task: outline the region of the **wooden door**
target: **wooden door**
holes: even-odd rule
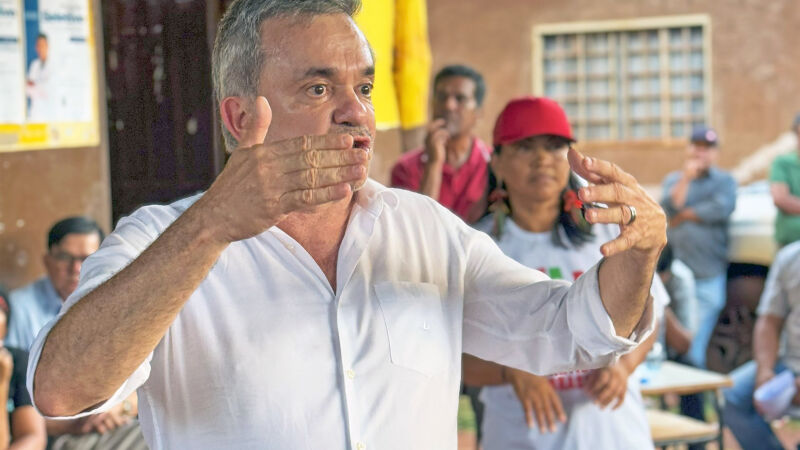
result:
[[[112,213],[114,222],[143,204],[169,202],[207,188],[221,167],[222,160],[212,98],[209,31],[214,29],[216,17],[208,11],[218,11],[217,2],[209,9],[206,0],[108,0],[102,2],[108,103]]]

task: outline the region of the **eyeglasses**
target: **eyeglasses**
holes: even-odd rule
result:
[[[63,251],[61,252],[53,252],[49,254],[57,263],[65,265],[72,265],[76,262],[83,263],[87,259],[89,255],[85,255],[77,256]]]

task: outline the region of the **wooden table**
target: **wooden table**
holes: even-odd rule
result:
[[[732,386],[732,381],[728,376],[669,361],[664,361],[656,372],[644,368],[641,389],[641,393],[646,396],[655,396],[662,397],[666,394],[686,395],[714,391],[714,405],[718,418],[718,424],[710,424],[686,417],[662,411],[648,411],[648,417],[655,445],[659,447],[684,443],[696,443],[717,440],[720,449],[722,449],[722,432],[724,425],[722,410],[724,400],[719,389]]]

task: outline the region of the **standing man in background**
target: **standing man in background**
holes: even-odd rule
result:
[[[439,71],[434,79],[433,120],[428,126],[424,147],[405,154],[392,169],[391,186],[419,192],[432,198],[455,213],[468,223],[476,222],[484,212],[489,160],[491,156],[491,149],[475,135],[475,129],[482,112],[482,106],[486,89],[482,75],[470,67],[452,64]]]
[[[669,174],[664,180],[661,204],[668,217],[668,240],[677,258],[689,266],[695,277],[695,286],[697,327],[685,358],[696,367],[705,368],[707,347],[720,313],[726,302],[726,288],[728,259],[728,221],[735,207],[736,197],[736,182],[731,175],[714,166],[719,154],[717,133],[712,128],[702,127],[695,130],[691,136],[683,169]],[[700,394],[681,397],[681,409],[683,413],[697,419],[704,419],[703,398]]]
[[[700,127],[693,132],[687,151],[687,157],[682,170],[669,173],[663,184],[663,194],[661,202],[669,221],[668,238],[676,257],[689,266],[695,277],[696,295],[698,303],[697,329],[688,356],[691,363],[698,367],[705,367],[706,349],[719,314],[726,301],[726,286],[728,243],[727,227],[729,218],[735,208],[736,196],[736,182],[730,174],[714,166],[719,154],[717,133],[712,128]]]
[[[800,239],[800,114],[799,112],[792,123],[792,131],[796,133],[798,140],[797,149],[790,153],[776,157],[771,166],[769,177],[771,194],[778,213],[775,223],[775,239],[780,247],[785,246]]]
[[[377,141],[381,144],[380,151],[373,156],[371,175],[374,179],[386,183],[391,166],[402,153],[422,144],[428,112],[429,84],[431,65],[431,53],[428,37],[426,0],[371,0],[362,4],[362,8],[353,19],[365,35],[375,55],[375,77],[377,88],[373,94],[377,131]]]

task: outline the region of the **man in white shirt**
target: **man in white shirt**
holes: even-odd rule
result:
[[[27,75],[26,86],[26,93],[30,100],[28,115],[29,121],[34,122],[46,121],[55,117],[50,84],[52,64],[48,58],[49,52],[49,46],[46,34],[38,34],[35,46],[37,58],[31,61]]]
[[[621,237],[603,246],[605,259],[570,286],[506,258],[488,236],[472,229],[433,200],[415,193],[384,188],[366,177],[376,127],[371,102],[373,60],[368,44],[352,20],[358,0],[238,0],[222,19],[213,56],[213,77],[227,146],[233,152],[226,167],[206,193],[165,206],[144,207],[122,221],[83,267],[80,284],[57,319],[38,336],[32,350],[27,382],[36,406],[48,416],[71,416],[101,412],[138,388],[141,428],[151,448],[329,449],[455,449],[461,351],[540,374],[606,365],[644,339],[652,331],[653,313],[648,291],[667,225],[662,210],[629,175],[610,163],[570,153],[572,168],[595,185],[581,190],[582,200],[607,203],[611,207],[586,211],[588,221],[623,223]]]

